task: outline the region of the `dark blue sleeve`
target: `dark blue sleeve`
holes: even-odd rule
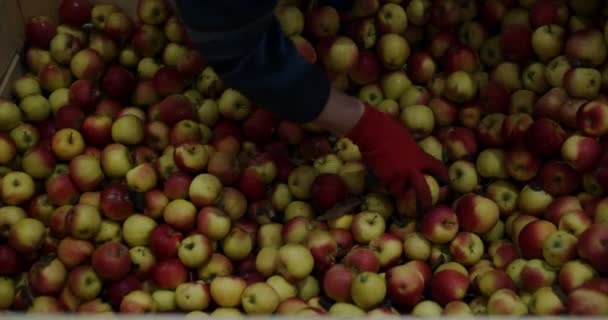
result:
[[[227,85],[236,89],[248,97],[253,103],[270,111],[283,118],[302,123],[312,121],[319,115],[326,103],[330,90],[330,84],[325,74],[318,66],[310,64],[299,53],[289,38],[285,36],[273,12],[277,1],[265,0],[176,0],[178,11],[187,28],[193,44],[200,51],[209,65],[213,68]]]

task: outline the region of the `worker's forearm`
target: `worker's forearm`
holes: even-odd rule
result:
[[[226,84],[238,90],[252,100],[255,104],[267,109],[283,118],[302,123],[313,121],[320,115],[328,100],[330,91],[329,80],[319,67],[308,63],[299,53],[282,31],[279,23],[273,13],[275,1],[227,0],[177,0],[176,4],[181,16],[189,31],[193,45],[201,51],[206,60],[214,69]]]

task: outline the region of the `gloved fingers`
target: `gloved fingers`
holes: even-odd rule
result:
[[[415,191],[416,197],[417,212],[425,212],[431,209],[432,205],[432,196],[430,188],[427,183],[424,175],[420,172],[416,172],[411,175],[411,183]]]
[[[402,194],[405,190],[406,181],[403,179],[396,179],[387,186],[392,194],[397,196]]]
[[[447,184],[449,181],[449,175],[447,167],[440,161],[433,157],[429,157],[429,158],[425,167],[426,171],[437,179],[440,184]]]

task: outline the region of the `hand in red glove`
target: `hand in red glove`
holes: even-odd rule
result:
[[[446,167],[439,161],[420,148],[406,127],[396,120],[388,116],[370,105],[366,104],[364,114],[355,126],[346,136],[358,145],[365,161],[379,180],[387,186],[392,193],[398,196],[404,193],[408,187],[412,186],[416,193],[418,209],[426,211],[432,207],[432,194],[424,176],[428,174],[433,175],[439,182],[448,182],[448,173]]]

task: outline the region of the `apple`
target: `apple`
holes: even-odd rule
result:
[[[101,223],[101,216],[98,208],[91,205],[83,204],[76,204],[71,209],[66,218],[66,230],[71,237],[82,240],[91,239],[99,232]]]
[[[128,149],[125,145],[117,143],[110,143],[102,150],[100,159],[102,168],[105,176],[113,179],[125,177],[128,172],[133,168],[134,164]]]
[[[109,97],[118,101],[127,101],[131,98],[132,92],[136,84],[136,80],[134,74],[124,67],[117,65],[112,65],[106,71],[102,79],[102,86],[105,92]]]
[[[568,313],[574,315],[584,315],[589,316],[605,314],[608,310],[606,310],[606,302],[608,302],[608,295],[596,290],[585,288],[578,288],[569,293],[567,305]]]
[[[316,39],[320,39],[337,34],[340,26],[340,17],[338,11],[333,6],[325,5],[320,5],[322,6],[315,7],[305,15],[304,28],[306,32]]]
[[[581,183],[581,178],[579,173],[571,166],[565,162],[554,160],[549,160],[542,165],[538,173],[539,180],[543,189],[553,196],[561,196],[569,194],[577,190]]]
[[[31,290],[38,295],[51,295],[58,294],[61,290],[65,283],[67,278],[67,270],[63,263],[57,258],[50,258],[48,259],[41,259],[35,262],[31,267],[27,275],[27,279],[30,284]]]
[[[121,11],[116,11],[109,13],[106,19],[104,27],[104,31],[110,36],[114,39],[120,41],[125,40],[131,36],[133,32],[134,28],[134,24],[130,17],[125,13]]]
[[[575,31],[570,34],[564,46],[566,55],[574,63],[583,67],[597,67],[603,63],[606,58],[608,51],[605,41],[602,41],[602,34],[599,30],[591,28],[587,28]]]
[[[242,120],[248,117],[252,111],[251,101],[245,96],[240,92],[232,88],[228,88],[222,93],[217,102],[220,113],[225,117],[230,120]]]
[[[93,245],[90,241],[85,240],[81,240],[69,237],[60,240],[57,250],[57,255],[59,259],[67,269],[71,269],[83,263],[89,259],[95,249]]]
[[[507,274],[504,270],[496,269],[489,269],[489,270],[482,272],[479,276],[475,278],[475,284],[484,297],[489,297],[497,291],[503,289],[516,290],[515,284],[511,278]]]
[[[203,173],[196,176],[192,181],[189,187],[189,196],[193,204],[198,207],[216,204],[219,199],[220,193],[222,189],[222,184],[220,180],[216,177],[207,173]]]
[[[441,244],[450,242],[456,235],[459,227],[458,222],[459,222],[455,212],[450,208],[443,205],[439,205],[431,210],[422,217],[420,224],[420,232],[425,238],[432,242]]]
[[[493,315],[499,315],[522,316],[528,313],[528,307],[516,293],[512,290],[507,288],[503,288],[498,290],[491,295],[488,299],[487,304],[487,310],[488,314]]]
[[[408,259],[425,261],[430,257],[431,251],[431,242],[428,240],[421,234],[417,232],[415,232],[406,235],[403,240],[403,253]]]
[[[82,154],[73,158],[70,162],[70,175],[75,185],[81,190],[85,192],[94,191],[98,188],[105,177],[101,167],[101,162],[92,155]]]
[[[154,283],[161,289],[172,289],[174,290],[180,285],[187,282],[188,273],[187,272],[187,268],[183,265],[179,259],[173,258],[174,259],[162,260],[157,260],[150,271],[150,275]]]
[[[599,137],[608,133],[608,124],[603,120],[602,115],[608,111],[608,103],[597,101],[594,100],[583,104],[578,110],[576,114],[576,124],[579,130],[585,135],[591,137]]]
[[[387,286],[385,280],[378,274],[373,272],[365,271],[355,275],[352,281],[350,290],[351,292],[352,301],[359,307],[365,310],[370,310],[378,306],[384,299],[387,293]]]
[[[209,286],[210,295],[213,301],[221,307],[230,308],[239,306],[241,302],[241,295],[247,286],[246,282],[242,278],[235,276],[219,276],[212,280]]]
[[[380,269],[380,260],[378,255],[375,250],[370,247],[354,246],[347,252],[342,261],[345,266],[357,272],[367,271],[372,272],[378,272]]]
[[[593,282],[596,280],[598,275],[596,270],[590,264],[578,259],[574,259],[563,263],[559,272],[558,279],[560,288],[566,293],[570,293],[577,288],[584,287],[585,284]]]
[[[354,276],[354,272],[349,268],[342,264],[335,264],[327,270],[323,278],[323,290],[327,295],[330,298],[338,302],[348,302],[351,298],[351,286]]]
[[[468,193],[459,197],[453,205],[453,209],[458,218],[458,224],[466,231],[477,233],[485,233],[492,229],[497,222],[500,213],[498,205],[490,199],[484,196],[477,195],[472,193]]]
[[[373,211],[363,211],[355,215],[352,223],[351,230],[353,237],[355,241],[361,244],[368,244],[372,240],[384,233],[386,226],[384,218],[378,213]]]
[[[75,36],[71,34],[65,33],[57,33],[50,42],[49,46],[49,50],[53,59],[57,62],[62,65],[68,65],[75,54],[79,51],[83,49],[83,43]]]
[[[422,300],[426,281],[422,273],[413,266],[412,262],[407,262],[409,263],[395,266],[386,271],[387,294],[397,308],[410,308],[414,306]]]
[[[528,150],[541,157],[547,157],[556,154],[560,150],[562,145],[566,138],[566,134],[563,128],[556,122],[547,118],[542,118],[537,120],[530,126],[525,135],[524,142]]]
[[[370,245],[373,249],[378,257],[381,267],[386,268],[396,265],[399,261],[401,255],[404,250],[405,241],[402,243],[401,239],[397,236],[390,233],[384,233],[383,235],[370,241]],[[423,240],[422,236],[419,237]],[[352,239],[350,242],[352,243]]]
[[[100,195],[100,209],[104,216],[112,220],[119,221],[123,221],[132,214],[135,212],[135,206],[129,192],[128,188],[125,184],[116,182],[117,183],[112,183],[106,186]]]
[[[477,173],[475,164],[469,161],[463,160],[456,160],[450,165],[448,170],[450,178],[450,187],[457,192],[464,193],[472,192],[478,187],[479,183],[479,178]]]
[[[32,125],[27,123],[22,122],[10,131],[9,136],[15,144],[16,149],[20,152],[24,152],[40,142],[41,138],[37,128]],[[15,160],[17,157],[12,157],[14,158],[10,160]]]
[[[597,69],[582,67],[574,67],[565,72],[563,79],[563,85],[571,98],[589,99],[593,99],[598,95],[601,84],[601,74]]]
[[[137,277],[133,275],[129,275],[120,281],[112,283],[108,287],[109,303],[115,308],[119,307],[124,297],[131,292],[137,290],[141,290],[143,287],[142,283]]]
[[[451,160],[465,159],[476,154],[478,151],[478,143],[474,133],[471,129],[462,127],[449,127],[441,130],[438,134],[439,139],[445,146],[448,157]]]
[[[0,190],[3,203],[7,205],[20,205],[31,199],[35,193],[35,183],[33,177],[24,172],[20,171],[13,171],[8,173],[2,178]]]
[[[60,2],[58,10],[59,16],[63,22],[75,27],[80,27],[89,22],[91,18],[91,5],[88,1],[84,0],[64,0]]]
[[[123,224],[122,227],[123,240],[129,247],[142,246],[147,244],[151,233],[157,225],[156,221],[150,217],[142,214],[133,214],[126,219]]]
[[[596,140],[590,137],[574,134],[567,138],[564,142],[561,149],[562,158],[572,167],[578,171],[581,172],[587,171],[595,167],[601,156],[601,146]]]
[[[168,173],[164,180],[163,191],[169,200],[182,199],[186,199],[188,196],[188,190],[192,182],[193,178],[188,174],[175,169]],[[173,159],[172,153],[170,158]],[[158,159],[161,161],[162,157]],[[174,165],[171,163],[171,167]]]
[[[52,39],[56,34],[56,23],[52,21],[50,17],[44,16],[33,16],[28,19],[25,25],[25,36],[29,44],[35,47],[42,49],[48,49],[50,43]]]
[[[394,33],[385,33],[377,41],[376,50],[381,63],[384,67],[390,70],[396,70],[402,67],[406,62],[410,54],[410,47],[406,39],[401,35]]]
[[[132,265],[128,247],[116,241],[111,241],[103,244],[95,249],[91,257],[91,266],[101,279],[109,281],[117,281],[123,279],[129,272]]]
[[[506,170],[511,177],[512,178],[518,181],[528,181],[536,176],[540,166],[540,160],[533,154],[523,147],[514,147],[508,151],[505,158],[506,166]]]
[[[92,48],[85,48],[75,53],[70,62],[70,69],[76,78],[82,80],[96,80],[101,78],[103,72],[105,67],[105,63],[101,55],[97,51]]]
[[[277,308],[280,302],[278,293],[266,282],[258,282],[247,286],[243,291],[241,297],[241,306],[246,313],[251,315],[268,314],[273,313]]]
[[[119,309],[121,313],[145,313],[154,312],[158,309],[158,305],[153,298],[152,294],[148,292],[141,289],[137,289],[130,292],[124,296],[120,304]]]
[[[194,117],[194,109],[190,101],[185,96],[176,94],[178,95],[173,94],[166,97],[159,103],[160,113],[160,120],[167,125],[172,127],[178,123],[183,120],[192,120]]]
[[[583,259],[590,262],[593,267],[600,272],[605,272],[608,268],[608,266],[603,258],[606,250],[605,246],[600,245],[606,237],[608,229],[605,224],[593,224],[578,236],[577,251],[579,256]]]
[[[548,193],[544,190],[533,184],[526,184],[521,190],[517,200],[518,208],[524,213],[534,215],[538,215],[542,213],[548,206],[553,200],[553,196]]]
[[[52,174],[55,167],[55,159],[51,151],[39,145],[25,151],[21,160],[23,171],[35,179],[41,179],[49,177]],[[13,150],[10,149],[6,150],[8,154],[4,155],[10,157],[12,152],[14,156],[15,146],[13,140],[0,140],[0,149],[5,141],[10,143],[13,145],[6,145],[5,148],[13,148]],[[5,138],[10,139],[9,137],[4,136]]]
[[[91,22],[96,29],[101,30],[105,28],[106,21],[108,16],[113,12],[120,11],[120,8],[114,4],[108,3],[98,4],[94,5],[91,9]]]
[[[400,115],[400,119],[403,124],[411,131],[415,139],[419,139],[424,138],[431,134],[435,127],[435,117],[431,108],[427,106],[423,105],[412,105],[402,109]]]
[[[188,311],[205,310],[210,305],[211,301],[209,286],[208,284],[202,281],[197,281],[193,282],[186,282],[178,285],[175,290],[175,301],[178,308],[183,311]]]
[[[451,255],[453,260],[465,266],[473,265],[481,259],[484,246],[483,242],[480,236],[470,232],[459,232],[450,243],[449,248],[450,255]]]
[[[443,306],[450,302],[462,299],[468,290],[470,284],[467,276],[457,271],[451,270],[443,270],[434,274],[430,284],[431,292],[433,299]]]
[[[68,275],[67,285],[72,293],[78,298],[84,301],[94,300],[100,293],[103,285],[102,280],[90,265],[81,265],[71,270]]]
[[[137,8],[137,15],[145,24],[156,25],[164,23],[167,19],[171,8],[167,6],[169,5],[163,1],[159,0],[144,0],[139,2]]]
[[[544,261],[544,260],[538,259],[527,260],[521,271],[521,286],[524,291],[533,292],[537,290],[542,287],[549,286],[556,280],[557,276],[557,270],[549,265]]]

